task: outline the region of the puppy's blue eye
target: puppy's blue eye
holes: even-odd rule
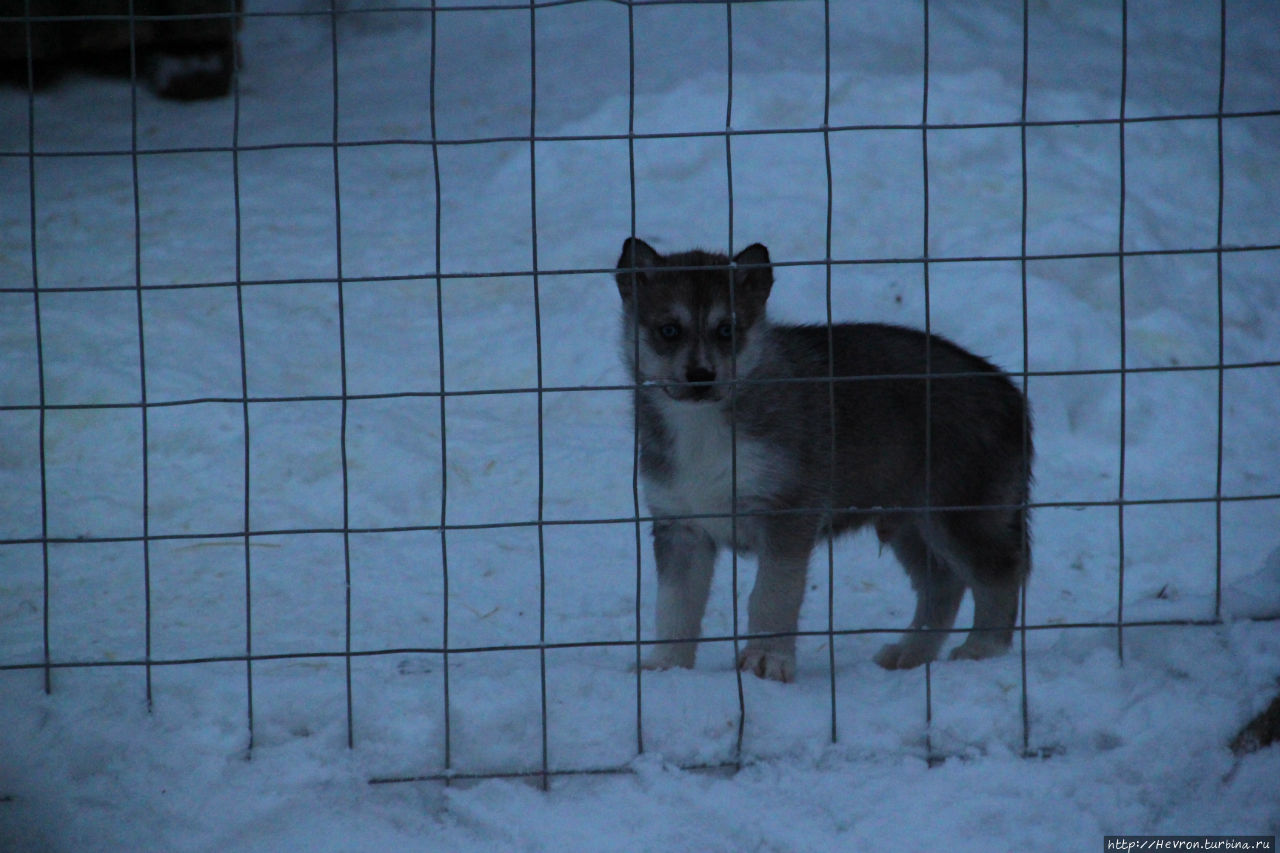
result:
[[[716,333],[718,337],[723,340],[730,340],[733,338],[734,332],[732,323],[727,321],[720,324],[717,328]]]
[[[672,323],[662,325],[659,329],[659,334],[663,339],[670,340],[676,340],[680,335],[681,331],[679,326]]]

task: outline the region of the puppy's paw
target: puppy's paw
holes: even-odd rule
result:
[[[657,646],[641,660],[640,668],[645,671],[660,671],[679,668],[692,669],[695,663],[695,654],[693,648],[682,645]]]
[[[915,668],[933,660],[935,655],[931,650],[909,640],[901,642],[885,644],[873,658],[878,665],[887,670],[901,670]]]
[[[963,643],[952,650],[949,656],[949,660],[980,660],[1001,655],[1007,651],[1010,644],[994,637],[970,635]]]
[[[641,660],[639,669],[643,671],[663,671],[678,667],[678,665],[667,660],[651,656]],[[632,670],[635,668],[633,663]]]
[[[737,665],[740,670],[752,673],[761,678],[787,683],[793,682],[795,678],[795,659],[794,654],[766,649],[749,645],[739,653]]]

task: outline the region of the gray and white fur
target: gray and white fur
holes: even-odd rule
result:
[[[918,599],[910,631],[880,649],[874,660],[887,669],[911,668],[935,659],[953,623],[966,588],[974,593],[974,627],[950,657],[976,660],[1002,653],[1011,645],[1020,591],[1029,573],[1028,499],[1032,450],[1028,408],[1022,393],[994,365],[934,334],[882,324],[774,325],[765,314],[773,279],[767,248],[755,243],[733,257],[699,250],[663,255],[638,238],[625,241],[615,277],[622,300],[622,355],[634,378],[642,483],[651,516],[658,578],[655,646],[646,667],[693,667],[717,553],[726,548],[758,555],[759,568],[748,606],[749,639],[739,654],[738,667],[765,678],[791,682],[795,674],[795,638],[811,552],[824,538],[871,524],[905,568]]]

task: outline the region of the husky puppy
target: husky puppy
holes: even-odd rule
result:
[[[634,398],[642,481],[653,524],[658,581],[655,646],[646,667],[693,666],[716,555],[723,548],[759,555],[759,570],[748,604],[749,639],[738,656],[738,668],[772,680],[794,680],[795,638],[811,552],[823,538],[870,524],[903,564],[918,598],[910,629],[880,650],[874,660],[887,669],[913,668],[936,658],[967,588],[973,591],[974,628],[950,658],[977,660],[1005,652],[1011,644],[1020,590],[1029,572],[1028,497],[1032,448],[1027,404],[1016,386],[993,365],[934,334],[882,324],[773,325],[765,314],[773,279],[768,250],[756,243],[733,257],[696,250],[663,256],[638,238],[625,241],[615,277],[622,301],[622,355],[637,384]]]

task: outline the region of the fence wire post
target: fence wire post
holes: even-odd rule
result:
[[[132,197],[134,269],[140,395],[139,412],[141,429],[142,545],[143,562],[145,693],[148,712],[152,707],[152,632],[150,558],[148,413],[142,269],[140,195],[138,152],[138,66],[136,28],[136,14],[134,0],[129,0],[128,9],[130,100],[130,154]]]
[[[1118,552],[1117,615],[1116,626],[1117,653],[1120,663],[1124,662],[1125,522],[1125,481],[1127,430],[1127,339],[1125,259],[1126,183],[1125,156],[1128,44],[1128,27],[1127,0],[1121,0],[1121,70],[1118,133],[1118,158],[1119,182],[1117,267],[1118,271],[1120,370],[1118,489],[1117,506]]]
[[[739,567],[737,543],[738,516],[737,501],[738,494],[737,403],[736,351],[731,362],[734,373],[734,383],[731,387],[730,404],[730,499],[731,542],[730,553],[732,580],[733,664],[738,704],[738,718],[733,761],[737,767],[741,768],[746,716],[745,696],[739,659],[741,634],[738,611]],[[730,258],[734,257],[734,206],[732,146],[733,130],[732,126],[734,83],[732,0],[726,1],[727,87],[724,126],[728,220],[727,250]],[[734,287],[730,284],[730,316],[735,316],[736,312]],[[732,284],[732,273],[727,273]]]
[[[37,215],[35,117],[35,85],[33,25],[30,0],[24,0],[24,35],[26,48],[27,100],[27,148],[30,242],[31,286],[36,353],[38,404],[38,441],[40,484],[40,534],[42,577],[42,633],[43,687],[46,696],[52,693],[49,607],[50,603],[50,581],[46,436],[47,409],[43,336],[41,317],[41,291],[37,245]]]
[[[638,398],[639,380],[638,373],[633,371],[629,380],[632,384],[631,397],[633,420],[632,477],[631,484],[635,542],[635,606],[634,618],[635,648],[634,656],[636,701],[636,755],[644,754],[642,679],[643,668],[641,607],[643,543],[639,492],[640,468],[640,432]],[[628,119],[627,134],[629,197],[629,236],[637,237],[636,204],[635,129],[635,51],[634,6],[629,2],[626,6],[628,30]],[[632,329],[633,347],[633,363],[639,365],[639,318],[636,312]]]
[[[830,0],[823,0],[824,75],[822,131],[826,185],[825,236],[824,250],[825,304],[827,331],[827,390],[829,442],[829,454],[826,508],[828,525],[834,526],[835,499],[834,495],[835,461],[837,457],[834,363],[834,324],[832,300],[832,260],[834,185],[831,159],[830,130],[831,77],[830,17]],[[826,542],[827,562],[827,640],[830,683],[830,739],[833,744],[838,741],[834,603],[834,536],[828,536]]]
[[[1024,412],[1022,434],[1023,465],[1022,482],[1028,484],[1022,512],[1023,533],[1021,547],[1025,575],[1019,595],[1020,655],[1022,742],[1024,758],[1030,755],[1027,628],[1027,591],[1031,573],[1030,530],[1031,434],[1032,427],[1029,388],[1029,322],[1027,260],[1028,189],[1027,170],[1027,111],[1029,55],[1029,0],[1022,0],[1021,80],[1019,116],[1020,179],[1019,271],[1021,299],[1022,368],[1021,379]]]
[[[539,586],[539,669],[540,691],[541,767],[540,785],[544,791],[549,789],[548,760],[548,710],[546,652],[546,570],[544,525],[545,503],[544,426],[544,387],[537,221],[537,180],[536,151],[537,117],[537,85],[536,0],[530,0],[529,10],[530,66],[530,118],[529,129],[531,254],[536,358],[537,445],[538,453],[537,482],[537,527]]]
[[[243,439],[243,511],[241,535],[244,555],[245,625],[246,724],[247,734],[246,758],[251,757],[254,744],[253,657],[252,633],[251,482],[251,458],[249,400],[244,302],[243,257],[243,236],[240,183],[240,157],[241,97],[239,63],[232,62],[232,143],[231,147],[234,220],[234,283],[236,298],[238,351],[240,372],[240,399]],[[238,19],[237,0],[227,0],[230,9],[235,15],[229,19],[230,35],[234,40]]]
[[[1224,445],[1225,341],[1223,256],[1224,170],[1223,120],[1227,57],[1227,1],[1219,0],[1219,68],[1216,117],[1217,195],[1215,247],[1217,313],[1217,385],[1215,489],[1215,566],[1214,619],[1221,620],[1222,586],[1222,495]]]
[[[340,166],[340,99],[339,90],[338,11],[337,0],[330,0],[330,51],[332,94],[332,166],[334,186],[335,255],[338,322],[341,407],[340,412],[340,445],[342,508],[342,533],[344,576],[344,651],[347,747],[354,748],[353,692],[352,687],[352,585],[350,539],[350,503],[347,438],[349,414],[349,397],[346,350],[343,247]]]
[[[442,612],[442,639],[441,662],[442,677],[444,774],[447,785],[453,769],[450,694],[449,582],[447,505],[448,499],[448,453],[446,403],[447,395],[444,325],[443,286],[441,238],[442,199],[438,128],[436,111],[439,13],[436,0],[432,0],[430,9],[431,35],[429,58],[429,120],[434,182],[434,222],[435,256],[434,274],[436,303],[440,444],[440,513],[439,530],[441,554]]]
[[[924,405],[925,419],[924,444],[924,484],[925,502],[924,513],[927,525],[931,523],[933,508],[932,481],[932,327],[930,289],[930,243],[928,140],[929,128],[929,102],[930,0],[923,0],[923,27],[921,119],[922,209],[922,270],[925,347]],[[925,699],[925,755],[929,767],[941,763],[946,758],[934,754],[932,734],[932,661],[926,660],[924,664]],[[939,569],[931,552],[926,558],[926,571],[932,574]],[[932,584],[927,584],[924,590],[925,608],[930,609],[928,602],[932,592]]]

